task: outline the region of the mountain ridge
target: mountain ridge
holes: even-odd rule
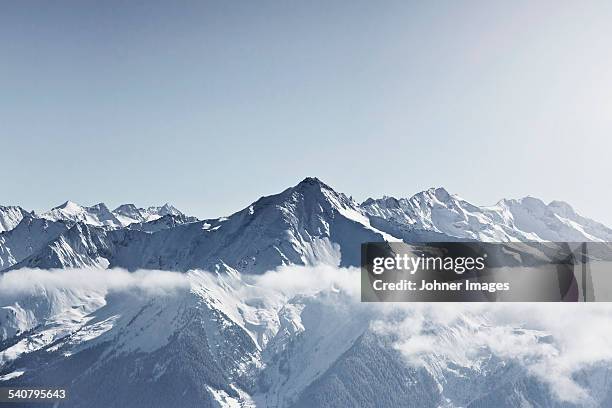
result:
[[[359,244],[370,241],[437,241],[470,240],[493,241],[612,241],[612,230],[602,224],[577,214],[569,204],[557,200],[546,204],[537,198],[503,199],[493,206],[476,206],[441,187],[427,189],[408,198],[385,197],[378,199],[369,198],[360,204],[315,177],[309,177],[277,194],[261,197],[245,208],[225,217],[203,220],[185,215],[169,204],[158,207],[139,208],[132,204],[121,205],[111,212],[103,202],[87,208],[69,201],[42,214],[40,218],[66,225],[54,229],[58,234],[48,234],[35,239],[34,250],[8,253],[9,235],[12,249],[19,245],[14,234],[0,233],[0,254],[4,253],[0,271],[18,268],[112,267],[179,270],[233,268],[241,272],[260,273],[286,264],[311,265],[319,263],[343,266],[359,266]]]

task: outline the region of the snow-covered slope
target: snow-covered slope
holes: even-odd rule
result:
[[[62,233],[68,229],[65,223],[36,218],[30,215],[26,215],[16,227],[11,230],[0,233],[0,271],[13,265],[42,250],[46,244],[55,239]]]
[[[384,197],[380,199],[367,199],[361,206],[370,216],[391,220],[397,224],[410,226],[411,229],[433,231],[459,238],[487,241],[601,241],[608,242],[612,240],[612,230],[601,224],[578,215],[567,203],[554,201],[547,205],[537,198],[528,197],[517,200],[502,200],[497,205],[489,207],[479,207],[468,202],[455,195],[451,195],[444,188],[432,188],[408,198],[397,199],[392,197]]]
[[[9,231],[16,227],[23,218],[30,213],[18,206],[0,206],[0,232]]]
[[[38,251],[10,267],[9,269],[16,269],[27,267],[46,269],[80,267],[99,267],[104,268],[108,267],[114,244],[109,240],[109,236],[112,232],[99,227],[94,227],[80,221],[47,243]]]

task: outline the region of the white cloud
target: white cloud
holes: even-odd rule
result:
[[[284,266],[272,271],[267,272],[261,275],[253,275],[244,278],[259,288],[263,288],[280,292],[287,296],[293,296],[297,294],[312,293],[324,290],[332,289],[343,290],[352,296],[357,299],[359,295],[360,287],[360,280],[359,269],[355,268],[340,268],[324,265],[317,266]]]
[[[0,301],[4,302],[9,299],[13,299],[21,296],[38,294],[42,291],[65,290],[93,291],[102,293],[129,290],[150,293],[160,293],[169,292],[179,289],[185,289],[190,286],[186,275],[174,272],[156,271],[137,271],[132,273],[119,269],[102,270],[93,269],[70,269],[54,270],[22,269],[5,273],[0,275]]]

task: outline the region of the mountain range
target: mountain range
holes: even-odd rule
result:
[[[276,194],[258,199],[246,208],[227,217],[199,220],[170,206],[140,208],[128,203],[111,211],[103,204],[86,207],[69,202],[40,215],[17,207],[0,207],[0,308],[0,386],[57,386],[69,389],[69,399],[58,406],[77,407],[338,407],[547,407],[612,406],[612,353],[606,330],[612,320],[609,309],[554,309],[552,314],[537,304],[529,309],[499,306],[433,305],[375,305],[358,302],[360,243],[372,241],[611,241],[612,229],[577,214],[568,204],[554,201],[547,204],[533,197],[501,201],[493,207],[478,207],[438,187],[404,198],[385,197],[358,203],[314,177]],[[572,328],[528,320],[539,314],[562,318]]]
[[[476,206],[441,188],[429,189],[408,198],[385,197],[378,199],[368,199],[360,204],[315,178],[308,178],[276,195],[261,198],[246,208],[227,217],[203,220],[185,214],[168,204],[160,207],[138,208],[132,204],[122,205],[111,211],[102,203],[87,208],[69,201],[40,215],[15,207],[0,207],[0,223],[5,229],[0,235],[0,271],[26,267],[43,269],[77,267],[122,267],[130,270],[153,269],[184,271],[195,269],[217,270],[228,266],[244,273],[261,273],[282,265],[310,265],[321,263],[343,266],[359,266],[359,244],[369,241],[434,241],[459,239],[486,241],[612,241],[612,229],[577,214],[568,203],[556,201],[547,204],[533,197],[500,201],[495,206],[483,207]]]

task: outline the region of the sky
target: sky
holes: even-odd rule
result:
[[[502,198],[531,196],[569,202],[582,214],[612,226],[610,181],[612,136],[612,2],[538,1],[491,2],[487,1],[304,1],[36,1],[0,2],[0,162],[4,168],[0,190],[0,202],[42,211],[70,199],[87,206],[103,201],[111,207],[128,201],[143,206],[169,202],[188,213],[203,218],[229,215],[264,195],[275,194],[311,175],[358,200],[385,195],[403,197],[439,185],[478,205],[490,205]]]

